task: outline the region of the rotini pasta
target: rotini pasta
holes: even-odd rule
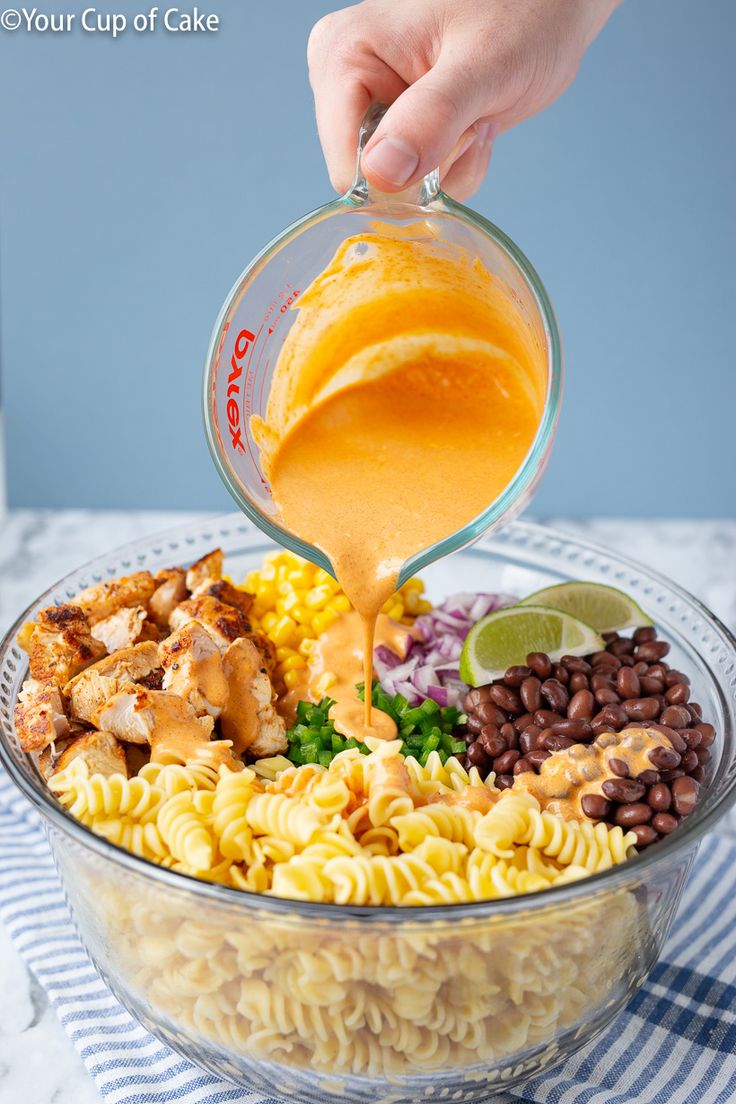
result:
[[[295,899],[358,905],[421,905],[491,899],[539,891],[624,862],[636,841],[634,835],[601,823],[566,821],[556,814],[542,811],[531,793],[495,789],[492,777],[484,781],[474,768],[467,772],[457,761],[430,754],[426,766],[399,754],[400,742],[375,742],[367,756],[352,748],[337,755],[327,768],[316,765],[289,768],[273,781],[265,781],[249,768],[234,770],[198,760],[191,765],[147,763],[137,777],[89,775],[85,762],[76,759],[49,782],[62,803],[100,835],[148,860],[236,888]]]

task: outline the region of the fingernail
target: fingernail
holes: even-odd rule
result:
[[[419,161],[419,157],[416,151],[399,139],[392,138],[387,136],[380,139],[363,157],[363,167],[369,172],[385,181],[398,187],[402,187],[409,181],[416,169]]]

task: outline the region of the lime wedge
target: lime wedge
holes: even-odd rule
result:
[[[633,599],[614,587],[596,583],[574,581],[553,586],[536,592],[523,600],[520,605],[542,606],[566,612],[590,625],[599,632],[619,632],[625,629],[649,626],[654,623]]]
[[[501,677],[509,666],[525,663],[528,652],[546,652],[555,661],[565,654],[583,655],[603,649],[604,643],[593,628],[564,611],[537,606],[518,605],[496,611],[483,618],[472,628],[465,641],[460,661],[460,678],[471,686],[479,686]]]

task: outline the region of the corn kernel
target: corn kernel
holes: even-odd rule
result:
[[[296,670],[301,670],[306,668],[306,662],[303,656],[293,652],[289,657],[285,658],[281,664],[283,674],[289,671]]]
[[[274,643],[278,646],[289,643],[292,637],[293,632],[296,626],[293,620],[287,616],[282,616],[273,627],[269,634]]]
[[[278,661],[282,661],[295,654],[296,654],[294,649],[287,646],[283,645],[276,648],[276,655]]]
[[[263,615],[261,621],[264,631],[269,634],[271,633],[278,621],[277,614],[273,611],[269,611]]]
[[[337,613],[348,612],[352,608],[349,600],[346,595],[340,593],[330,599],[325,607]]]
[[[314,615],[312,622],[313,628],[316,634],[319,635],[324,632],[336,621],[339,615],[328,609]]]
[[[288,689],[292,689],[300,683],[301,681],[300,673],[295,670],[288,670],[283,676],[283,681]]]
[[[299,654],[303,655],[304,657],[309,658],[314,650],[316,643],[315,638],[305,637],[300,643],[298,649]]]
[[[325,694],[337,681],[335,674],[331,672],[324,672],[320,678],[316,681],[315,688],[316,692],[321,695]]]
[[[308,591],[305,598],[305,605],[311,609],[321,609],[329,600],[331,596],[331,592],[329,588],[325,586],[317,586]]]

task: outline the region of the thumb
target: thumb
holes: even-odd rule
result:
[[[475,136],[475,125],[483,112],[480,97],[480,80],[469,72],[470,67],[463,68],[440,59],[435,66],[400,95],[390,107],[365,149],[362,159],[363,169],[371,184],[385,191],[397,191],[407,186],[441,164],[451,165],[469,146]],[[488,101],[487,88],[483,100]]]

